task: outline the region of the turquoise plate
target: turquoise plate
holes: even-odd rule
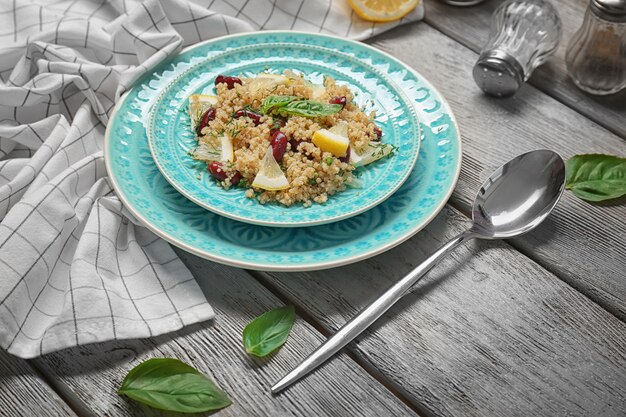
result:
[[[144,76],[117,104],[107,128],[105,142],[105,160],[111,182],[128,210],[151,230],[171,243],[197,255],[222,263],[249,269],[289,271],[324,269],[359,261],[394,247],[409,238],[428,224],[443,207],[451,194],[459,174],[461,161],[461,144],[457,126],[449,107],[441,96],[422,76],[389,55],[363,44],[323,35],[288,32],[262,32],[228,36],[193,46]],[[233,220],[206,210],[187,199],[168,183],[152,159],[146,132],[150,109],[164,89],[177,77],[194,66],[227,51],[251,45],[268,43],[298,44],[339,52],[364,63],[393,79],[413,105],[421,125],[422,138],[418,162],[407,180],[390,198],[368,211],[341,221],[313,227],[279,228],[253,225]]]
[[[205,60],[184,72],[168,84],[152,108],[148,131],[149,145],[156,164],[166,179],[182,194],[197,204],[221,215],[237,220],[261,225],[281,227],[311,226],[333,222],[359,214],[379,204],[395,192],[409,176],[417,160],[419,148],[419,126],[416,113],[410,101],[391,78],[391,72],[339,50],[280,39],[274,37],[263,42],[230,46],[217,54],[208,54]],[[397,149],[393,156],[358,169],[359,179],[364,186],[357,188],[349,188],[329,198],[327,203],[304,208],[301,203],[286,207],[276,203],[263,205],[245,196],[242,188],[226,190],[218,186],[207,170],[205,163],[194,160],[187,154],[197,146],[187,112],[189,95],[198,93],[215,95],[214,80],[220,74],[253,77],[262,72],[282,73],[286,68],[301,73],[311,82],[322,84],[324,75],[331,75],[338,84],[347,85],[356,95],[357,104],[364,107],[367,113],[376,111],[376,124],[383,130],[383,142],[394,145]]]

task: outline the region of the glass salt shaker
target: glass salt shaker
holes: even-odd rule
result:
[[[549,2],[542,0],[509,0],[498,7],[492,15],[490,35],[473,69],[473,77],[479,87],[486,93],[500,97],[509,96],[515,93],[530,76],[534,69],[543,63],[556,49],[561,37],[561,23],[557,12]]]
[[[582,26],[572,39],[567,49],[566,56],[566,62],[568,71],[575,84],[584,91],[598,95],[604,95],[616,93],[626,87],[626,0],[591,0],[584,19]]]

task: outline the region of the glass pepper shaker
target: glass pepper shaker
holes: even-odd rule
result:
[[[509,0],[498,7],[492,15],[490,35],[473,69],[473,77],[479,87],[486,93],[500,97],[509,96],[515,93],[530,76],[534,69],[543,63],[556,49],[561,37],[561,23],[557,12],[549,2],[542,0]]]
[[[591,0],[581,27],[571,40],[566,53],[566,61],[568,72],[576,85],[583,90],[592,94],[603,95],[616,93],[626,87],[626,0]]]

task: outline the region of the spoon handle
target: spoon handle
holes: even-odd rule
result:
[[[449,241],[379,297],[371,303],[367,307],[345,324],[332,336],[321,345],[306,359],[274,385],[271,389],[272,393],[276,394],[322,364],[333,355],[366,329],[391,307],[416,283],[445,256],[460,244],[475,237],[473,233],[466,231]]]

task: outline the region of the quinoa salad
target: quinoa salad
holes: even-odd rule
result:
[[[199,146],[189,154],[195,159],[206,163],[208,171],[221,187],[228,189],[236,187],[244,189],[246,196],[262,204],[276,202],[285,206],[301,203],[306,207],[327,202],[329,197],[350,187],[359,187],[358,169],[381,158],[393,156],[394,147],[381,141],[382,131],[374,122],[375,113],[367,113],[353,102],[354,96],[348,87],[336,84],[334,79],[326,76],[323,84],[313,84],[302,76],[289,71],[282,74],[262,73],[251,79],[220,75],[215,79],[216,95],[193,95],[189,97],[189,115]]]

